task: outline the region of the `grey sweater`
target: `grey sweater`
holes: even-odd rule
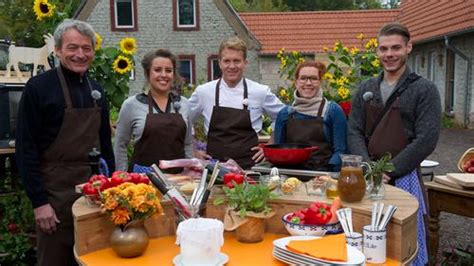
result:
[[[408,138],[409,143],[397,156],[392,159],[396,170],[388,174],[393,180],[407,174],[419,166],[419,165],[435,148],[440,134],[441,116],[441,104],[439,92],[434,84],[425,78],[420,78],[410,84],[400,97],[401,115],[404,126],[404,130]],[[363,94],[368,91],[372,91],[374,101],[382,101],[379,84],[383,79],[383,72],[379,77],[373,78],[361,84],[352,101],[352,110],[348,122],[348,146],[350,153],[355,154],[362,155],[365,161],[369,160],[368,152],[365,137],[365,120],[366,116],[364,106]],[[401,85],[411,72],[408,66],[406,70],[400,78],[394,91]]]
[[[115,157],[116,170],[126,171],[128,168],[127,145],[130,141],[134,144],[141,138],[145,125],[146,117],[148,113],[148,104],[143,101],[139,101],[136,95],[125,100],[121,107],[118,119],[113,148]],[[187,128],[185,139],[185,155],[188,159],[192,157],[192,125],[189,120],[189,104],[187,98],[181,97],[179,102],[180,106],[179,112],[182,116],[186,124]],[[171,113],[175,112],[174,108],[171,108]],[[153,113],[156,113],[155,108]]]

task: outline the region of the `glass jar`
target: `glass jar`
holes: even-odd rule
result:
[[[342,164],[338,182],[337,188],[339,192],[341,200],[347,202],[358,202],[362,200],[365,194],[366,190],[366,184],[362,167],[365,166],[370,169],[370,166],[366,163],[362,161],[362,156],[345,154],[346,155],[341,155]]]

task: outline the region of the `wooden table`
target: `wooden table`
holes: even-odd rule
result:
[[[392,186],[386,186],[386,197],[383,201],[385,205],[392,204],[399,208],[389,223],[387,230],[387,257],[404,264],[412,260],[417,250],[416,230],[417,212],[419,205],[417,200],[407,192]],[[85,255],[102,251],[109,248],[109,238],[114,227],[106,214],[100,212],[100,208],[88,206],[82,196],[73,205],[73,211],[75,231],[75,252],[80,259]],[[281,235],[288,234],[280,218],[285,214],[306,207],[313,201],[332,202],[325,197],[313,196],[306,195],[303,187],[292,196],[282,196],[278,199],[271,201],[270,205],[276,212],[275,218],[266,220],[266,232]],[[149,234],[152,239],[175,235],[176,230],[175,213],[170,203],[165,200],[162,204],[166,215],[160,216],[155,216],[145,221],[145,225]],[[354,231],[361,232],[364,225],[370,224],[371,216],[372,200],[365,198],[359,203],[343,203],[343,206],[352,208]],[[216,206],[207,204],[206,217],[215,218],[223,220],[225,206]],[[215,197],[219,190],[214,190],[210,197]]]
[[[425,186],[427,190],[429,203],[429,253],[431,258],[430,261],[435,263],[439,244],[439,236],[438,232],[440,227],[439,224],[439,216],[441,211],[443,211],[468,217],[474,218],[474,191],[464,190],[454,188],[435,182],[426,182]]]

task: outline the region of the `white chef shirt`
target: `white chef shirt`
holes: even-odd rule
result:
[[[253,129],[258,133],[262,128],[262,116],[265,112],[274,122],[278,113],[284,106],[278,97],[272,92],[269,86],[263,85],[245,78],[248,89],[248,108]],[[193,121],[202,114],[204,118],[205,133],[207,134],[215,102],[215,91],[218,80],[214,80],[197,87],[189,99],[190,109],[190,120]],[[224,107],[228,107],[238,109],[243,109],[244,90],[243,79],[233,88],[229,87],[222,78],[220,85],[219,102],[219,106]]]

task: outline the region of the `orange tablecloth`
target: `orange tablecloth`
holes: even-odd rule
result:
[[[179,247],[175,244],[176,236],[168,236],[164,237],[150,239],[150,243],[145,253],[141,256],[136,258],[126,259],[118,257],[110,248],[104,249],[84,255],[79,257],[79,262],[88,266],[109,266],[152,265],[173,265],[172,260],[180,252]],[[288,235],[266,233],[265,240],[259,243],[249,244],[238,242],[232,233],[225,233],[225,243],[221,251],[229,256],[229,261],[226,265],[230,266],[241,265],[286,265],[272,257],[273,244],[273,240],[288,236]],[[384,265],[400,265],[399,262],[388,258]]]

